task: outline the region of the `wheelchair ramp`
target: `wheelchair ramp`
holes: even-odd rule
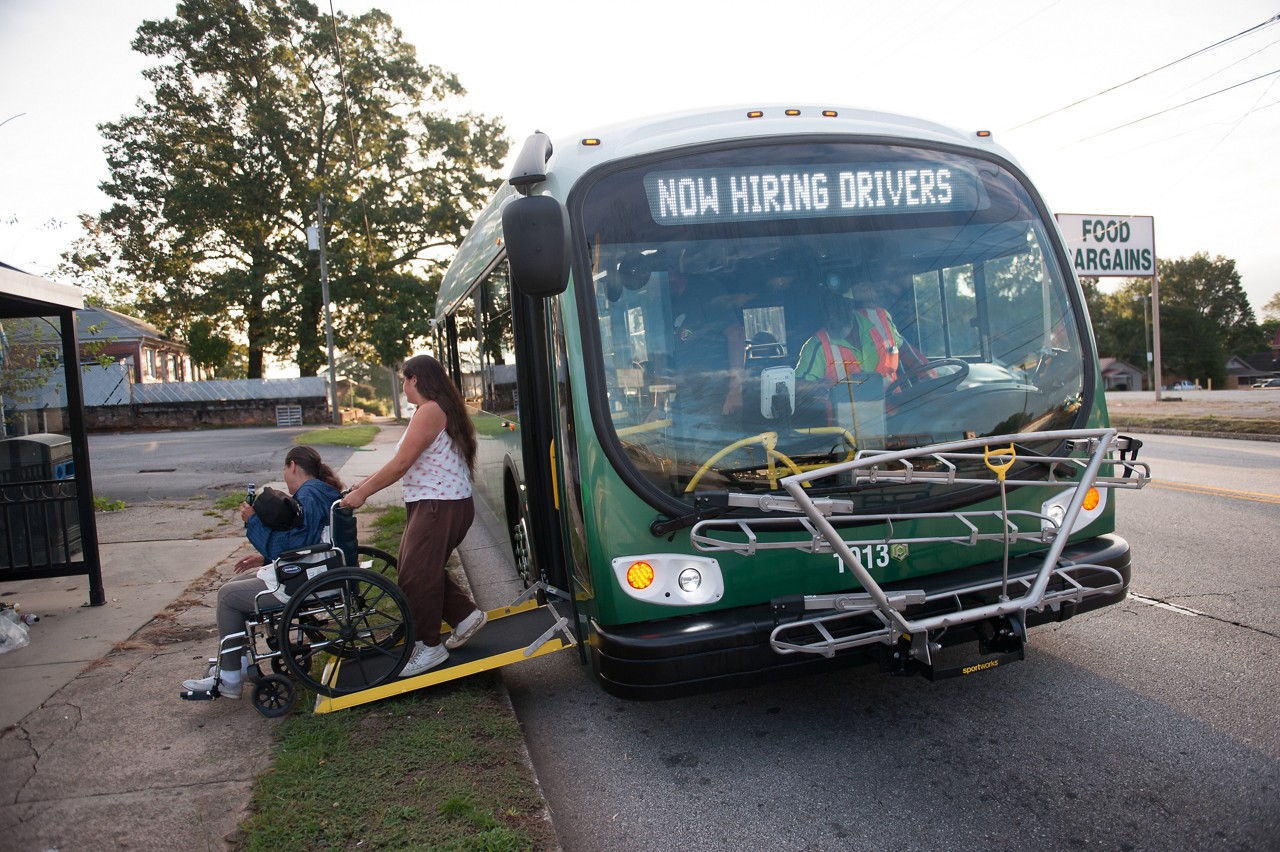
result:
[[[376,687],[331,697],[317,696],[315,713],[327,713],[390,697],[564,650],[576,644],[567,619],[560,617],[551,604],[539,606],[535,599],[486,612],[488,623],[461,648],[450,651],[445,663],[415,677],[393,679]],[[340,659],[330,663],[323,680],[341,689],[344,681]]]

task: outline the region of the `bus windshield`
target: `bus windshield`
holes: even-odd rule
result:
[[[808,141],[703,148],[626,164],[591,179],[570,198],[590,273],[590,287],[579,288],[588,376],[598,383],[597,432],[617,442],[617,458],[663,493],[690,501],[698,489],[770,492],[781,476],[846,459],[862,449],[902,449],[970,437],[1068,428],[1084,417],[1086,353],[1080,317],[1050,243],[1051,229],[1017,175],[996,163],[943,149],[907,144]]]

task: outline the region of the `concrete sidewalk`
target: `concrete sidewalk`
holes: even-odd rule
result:
[[[232,563],[250,550],[237,519],[224,512],[167,505],[139,507],[97,515],[107,604],[88,608],[87,577],[0,584],[0,598],[42,618],[31,629],[29,646],[0,655],[0,836],[5,850],[223,849],[233,842],[247,805],[253,779],[269,766],[270,732],[278,722],[255,713],[247,699],[186,703],[178,698],[182,679],[203,674],[203,662],[217,650],[214,616],[217,588],[233,575]],[[385,422],[373,442],[353,453],[338,473],[350,485],[373,472],[391,457],[404,427]],[[396,504],[403,499],[398,483],[375,496],[371,504]]]

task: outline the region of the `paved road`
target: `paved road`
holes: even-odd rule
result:
[[[260,485],[281,481],[284,459],[296,435],[309,431],[310,427],[264,427],[256,428],[89,435],[90,460],[95,496],[137,505],[150,501],[186,500],[195,497],[217,497],[230,492],[242,492],[250,481]],[[352,448],[326,445],[318,448],[326,462],[337,469],[356,451]]]
[[[601,692],[570,652],[508,668],[504,673],[564,847],[569,852],[654,849],[988,850],[992,849],[1275,850],[1280,831],[1280,748],[1274,696],[1280,693],[1280,607],[1272,537],[1280,494],[1280,444],[1151,436],[1144,453],[1161,484],[1121,496],[1121,530],[1135,550],[1134,597],[1120,605],[1031,633],[1027,661],[984,676],[932,683],[860,670],[667,702],[626,702]],[[500,587],[502,547],[478,537],[468,539],[467,566],[473,581]],[[484,555],[493,555],[493,575],[471,574]]]

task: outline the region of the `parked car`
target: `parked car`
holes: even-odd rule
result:
[[[1176,383],[1172,386],[1172,390],[1194,390],[1199,388],[1197,383],[1188,380],[1184,380]]]
[[[1280,378],[1274,378],[1267,381],[1255,383],[1252,387],[1257,388],[1280,388]]]

